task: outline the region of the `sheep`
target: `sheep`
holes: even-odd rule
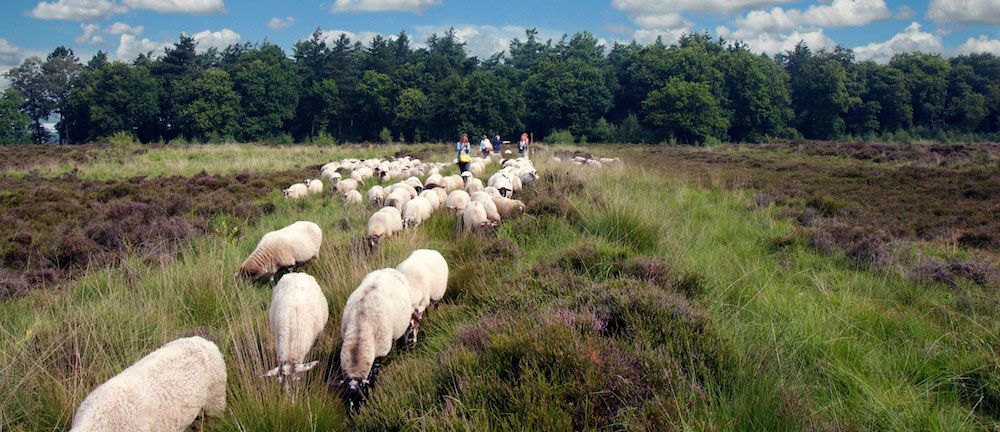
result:
[[[296,266],[317,258],[322,241],[322,231],[317,224],[307,221],[298,221],[279,230],[266,233],[261,239],[253,252],[243,263],[235,277],[236,279],[255,280],[265,275],[273,275],[281,269]]]
[[[471,198],[469,194],[463,190],[457,190],[451,192],[448,196],[446,202],[446,208],[459,213],[464,211]]]
[[[523,213],[526,207],[522,201],[507,198],[498,196],[494,196],[493,201],[502,219],[509,219],[519,214]]]
[[[444,177],[439,174],[435,173],[429,176],[424,183],[424,189],[438,188],[442,188],[446,186],[444,179]]]
[[[423,183],[416,177],[411,176],[402,182],[404,183],[412,187],[413,187],[414,191],[418,194],[424,189]]]
[[[496,226],[501,222],[501,218],[497,208],[491,196],[485,192],[481,191],[474,193],[471,197],[471,201],[476,202],[480,202],[483,206],[487,214],[487,218],[492,226]]]
[[[414,316],[414,295],[405,276],[395,269],[383,269],[369,273],[349,297],[342,313],[341,333],[343,342],[340,353],[340,363],[344,378],[333,383],[340,391],[342,397],[350,412],[356,412],[367,398],[371,387],[375,386],[381,359],[388,355],[392,348],[394,341],[404,336],[412,324]]]
[[[591,159],[587,159],[585,162],[586,166],[596,168],[601,168],[602,166],[601,162]]]
[[[485,208],[481,202],[473,201],[467,205],[463,213],[462,222],[463,232],[468,233],[486,233],[486,226],[489,225],[489,220]]]
[[[420,193],[419,197],[423,197],[429,201],[433,210],[441,208],[443,203],[440,197],[440,195],[433,190],[429,189],[425,189],[424,191]]]
[[[322,170],[320,176],[329,180],[335,183],[342,179],[342,175],[334,170]]]
[[[288,273],[281,277],[273,291],[269,311],[269,322],[275,338],[278,366],[265,373],[262,377],[272,377],[277,376],[283,390],[288,392],[290,382],[299,380],[298,374],[308,371],[317,365],[318,361],[304,363],[305,358],[325,326],[329,313],[327,301],[315,278],[305,273]]]
[[[423,249],[413,251],[410,256],[395,268],[407,278],[412,290],[418,293],[419,300],[417,307],[418,323],[428,306],[438,303],[443,297],[446,291],[449,273],[448,263],[438,251]]]
[[[384,188],[378,185],[374,185],[368,190],[367,195],[367,200],[369,205],[373,207],[380,207],[383,205],[385,198]]]
[[[389,192],[385,200],[385,205],[393,207],[402,210],[405,205],[411,198],[409,194],[406,189],[401,188],[397,188]]]
[[[465,187],[465,191],[471,194],[478,191],[482,191],[484,188],[483,182],[479,179],[474,177],[469,179],[466,183]]]
[[[226,391],[227,379],[226,366],[221,352],[214,343],[197,336],[175,340],[152,352],[93,390],[81,403],[73,419],[71,431],[76,432],[129,431],[140,432],[157,432],[161,431],[178,432],[185,431],[202,410],[206,416],[218,417],[226,410]]]
[[[612,158],[602,157],[597,159],[602,164],[610,164],[615,163],[620,161],[620,159],[616,158]]]
[[[301,198],[306,196],[310,193],[307,185],[303,183],[297,183],[292,185],[288,188],[282,191],[285,198],[290,199],[296,199]]]
[[[439,203],[437,207],[439,209],[445,208],[446,203],[448,198],[448,192],[443,188],[434,188],[429,190],[437,194]]]
[[[481,161],[477,161],[479,162],[474,162],[469,165],[469,170],[473,175],[478,176],[482,175],[485,169],[485,163]]]
[[[506,176],[502,175],[497,177],[495,181],[491,182],[491,186],[497,189],[500,195],[505,197],[509,197],[513,191],[513,185],[510,178]]]
[[[462,189],[464,186],[464,180],[462,176],[458,175],[452,175],[444,178],[446,184],[445,188],[447,192],[451,192],[455,190]]]
[[[335,186],[338,193],[342,195],[346,193],[351,190],[356,190],[359,186],[360,182],[354,179],[345,179],[337,182]]]
[[[370,218],[367,225],[368,233],[367,239],[370,246],[374,247],[381,239],[389,237],[402,230],[403,228],[402,214],[396,207],[385,207],[374,213]]]
[[[351,190],[344,194],[343,199],[343,205],[358,205],[363,204],[364,200],[361,194],[356,190]]]
[[[309,194],[322,194],[324,186],[322,181],[317,179],[307,179],[305,182]]]
[[[431,202],[427,198],[421,197],[417,197],[407,202],[404,206],[402,214],[404,227],[414,227],[418,226],[431,216],[433,209]]]

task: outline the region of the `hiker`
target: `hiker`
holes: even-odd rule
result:
[[[492,142],[493,146],[493,152],[497,154],[502,155],[502,143],[500,135],[496,135]]]
[[[522,156],[527,156],[527,152],[530,141],[527,133],[522,133],[520,140],[517,147],[518,149],[518,153]]]
[[[484,158],[488,158],[492,150],[492,144],[487,135],[488,134],[483,134],[482,139],[480,143],[480,149]]]
[[[470,142],[467,134],[463,133],[459,141],[456,145],[457,156],[456,159],[460,172],[467,172],[471,161],[470,152]]]

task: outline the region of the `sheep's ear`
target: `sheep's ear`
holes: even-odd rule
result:
[[[272,369],[259,377],[263,378],[272,377],[276,376],[279,372],[280,370],[280,366]]]
[[[313,361],[308,363],[302,364],[296,364],[294,369],[294,373],[301,373],[306,372],[310,370],[316,366],[319,362],[317,361]]]

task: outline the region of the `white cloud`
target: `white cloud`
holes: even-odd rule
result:
[[[761,33],[749,35],[735,36],[739,31],[732,31],[723,25],[716,29],[716,33],[720,36],[729,39],[739,39],[746,43],[753,52],[772,55],[793,49],[801,41],[811,49],[816,50],[834,47],[837,43],[823,33],[823,29],[801,30],[796,30],[786,33]]]
[[[225,6],[223,0],[124,0],[124,4],[129,7],[135,9],[147,9],[162,13],[178,13],[202,15],[209,14],[213,14],[225,12]]]
[[[0,90],[7,88],[10,84],[9,80],[3,75],[12,68],[19,65],[24,57],[24,53],[22,49],[6,40],[7,39],[0,38]]]
[[[454,28],[456,39],[466,44],[466,50],[470,55],[485,59],[499,52],[506,52],[511,41],[516,38],[524,40],[526,27],[509,25],[505,26],[479,25],[462,25],[453,27],[439,26],[416,26],[414,40],[420,41],[416,46],[424,46],[426,39],[433,34],[442,35],[450,29]],[[557,40],[562,37],[562,33],[547,30],[539,29],[538,40],[543,43],[548,39]]]
[[[977,38],[969,38],[956,50],[960,54],[985,53],[990,53],[996,55],[1000,55],[1000,40],[988,38],[986,35],[981,35]]]
[[[378,12],[397,11],[421,13],[428,8],[440,4],[442,0],[336,0],[331,9],[333,13],[348,12]]]
[[[804,11],[797,9],[790,9],[786,10],[776,6],[770,10],[758,10],[749,12],[744,17],[735,19],[736,31],[742,37],[752,37],[759,32],[781,32],[803,27],[837,27],[858,26],[893,17],[883,0],[833,0],[830,4],[813,5]]]
[[[905,29],[888,40],[883,42],[876,42],[854,48],[855,56],[861,60],[872,60],[882,63],[887,63],[896,53],[912,52],[945,53],[940,36],[930,33],[921,31],[921,25],[917,22],[913,22]]]
[[[936,21],[943,22],[966,22],[990,24],[1000,24],[1000,0],[932,0],[928,12],[928,17]]]
[[[31,16],[39,19],[52,20],[62,20],[81,21],[101,19],[108,17],[115,14],[126,12],[128,9],[119,4],[109,0],[59,0],[52,2],[41,1],[30,12]]]
[[[209,30],[205,30],[197,33],[191,36],[197,43],[196,48],[196,52],[206,52],[209,48],[224,49],[230,45],[238,43],[241,38],[239,33],[227,28],[213,32]]]
[[[120,22],[115,22],[104,30],[106,33],[118,35],[125,34],[129,34],[137,36],[143,33],[144,29],[143,25],[132,26],[128,24]]]
[[[366,46],[376,35],[381,35],[380,33],[367,31],[356,33],[350,31],[335,29],[329,30],[322,30],[322,40],[329,46],[333,46],[342,34],[347,36],[352,42],[360,42]],[[303,39],[307,39],[312,36],[308,36]],[[387,36],[383,35],[381,36],[385,37]]]
[[[85,43],[95,45],[103,44],[105,41],[103,37],[98,34],[100,27],[95,24],[87,24],[81,23],[80,27],[83,33],[74,39],[78,43]]]
[[[688,12],[725,13],[756,7],[766,6],[789,2],[795,0],[611,0],[612,7],[634,16],[663,14],[665,13]]]
[[[175,43],[171,41],[153,41],[147,38],[139,39],[136,35],[128,34],[122,34],[120,37],[120,42],[115,54],[118,60],[129,62],[133,60],[141,54],[150,53],[154,58],[163,54],[165,48],[172,46]]]
[[[295,21],[295,18],[291,16],[288,16],[283,19],[279,17],[273,17],[268,21],[267,26],[271,29],[276,31],[281,30],[292,25]]]
[[[657,14],[640,15],[631,17],[632,22],[639,28],[632,32],[633,39],[642,44],[649,44],[655,42],[657,38],[661,38],[664,43],[669,44],[675,42],[684,34],[691,32],[693,24],[685,19],[680,13],[659,13]]]

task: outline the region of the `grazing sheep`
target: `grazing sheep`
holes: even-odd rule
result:
[[[428,176],[428,177],[424,184],[425,189],[439,188],[443,188],[446,186],[444,178],[442,175],[435,173]]]
[[[414,227],[418,226],[431,216],[434,208],[429,200],[423,197],[418,197],[408,201],[405,205],[402,212],[403,218],[403,227]]]
[[[403,183],[408,185],[413,188],[415,193],[418,194],[425,188],[423,184],[416,176],[412,176],[403,181]]]
[[[214,343],[199,337],[190,337],[175,340],[152,352],[93,390],[81,403],[73,420],[71,431],[80,432],[130,431],[135,432],[181,432],[186,430],[203,409],[206,416],[220,416],[226,410],[226,390],[227,380],[226,367],[222,354]]]
[[[342,397],[350,412],[356,412],[367,398],[371,387],[375,386],[381,359],[388,355],[395,341],[405,335],[414,318],[414,298],[405,276],[395,269],[383,269],[369,273],[349,297],[343,310],[341,330],[343,341],[340,353],[340,363],[344,378],[335,382],[335,386],[340,389]]]
[[[486,233],[489,222],[486,210],[482,203],[477,201],[472,201],[466,206],[463,215],[462,222],[463,232],[468,233]]]
[[[469,172],[476,176],[481,176],[485,170],[485,163],[481,162],[474,162],[469,165]]]
[[[496,188],[500,195],[504,197],[509,197],[513,192],[513,186],[512,182],[510,178],[506,176],[500,176],[493,182],[491,186]]]
[[[383,187],[378,185],[374,185],[368,190],[367,195],[367,200],[369,205],[373,207],[381,207],[383,204],[385,199],[385,195]]]
[[[425,249],[421,249],[413,251],[410,256],[396,267],[398,271],[405,275],[412,289],[419,293],[420,302],[417,309],[418,315],[422,317],[427,307],[440,301],[443,297],[447,288],[449,272],[448,264],[441,254],[437,251]]]
[[[402,214],[396,207],[385,207],[374,213],[370,218],[367,225],[368,233],[367,239],[370,246],[374,247],[381,239],[389,237],[402,230],[403,226]]]
[[[523,213],[526,207],[522,201],[502,197],[494,196],[493,201],[502,219],[509,219]]]
[[[298,375],[315,367],[318,361],[304,363],[306,356],[321,333],[328,319],[329,314],[327,301],[315,278],[305,273],[287,273],[279,280],[273,291],[269,311],[269,323],[274,334],[278,361],[279,365],[262,376],[267,377],[277,376],[283,390],[288,391],[292,381],[299,381]]]
[[[335,186],[338,193],[342,195],[346,193],[351,190],[355,190],[360,186],[360,182],[354,179],[345,179],[337,182]]]
[[[276,231],[269,232],[262,237],[254,251],[243,263],[235,277],[247,280],[255,280],[265,275],[273,275],[281,269],[296,266],[309,261],[317,257],[322,241],[322,231],[318,225],[312,222],[304,221],[299,221]]]
[[[418,195],[428,200],[432,206],[432,210],[438,209],[442,207],[442,201],[439,194],[430,189],[426,189]]]
[[[385,206],[390,206],[402,210],[405,205],[411,198],[411,197],[405,188],[397,188],[389,192],[385,200]]]
[[[475,192],[482,191],[484,188],[483,182],[479,179],[474,177],[469,179],[466,183],[465,187],[465,191],[471,194]]]
[[[307,179],[305,182],[309,194],[322,194],[324,186],[322,181],[317,179]]]
[[[297,183],[292,185],[288,188],[282,191],[285,198],[290,199],[296,199],[301,198],[306,196],[310,193],[307,185],[303,183]]]
[[[434,188],[429,191],[436,193],[438,196],[439,200],[438,209],[444,208],[448,198],[448,192],[443,188]]]
[[[455,190],[464,189],[464,178],[459,175],[451,175],[444,178],[446,185],[446,191],[450,193]]]
[[[596,168],[601,168],[602,166],[601,162],[591,159],[587,159],[585,162],[586,166]]]
[[[491,196],[482,190],[471,195],[471,201],[478,202],[482,204],[487,215],[487,218],[492,226],[496,226],[500,224],[501,218],[497,208]]]
[[[344,194],[343,201],[343,205],[360,205],[364,203],[364,200],[360,192],[356,190],[351,190]]]
[[[463,212],[468,204],[471,198],[469,194],[463,190],[457,190],[451,192],[448,196],[446,202],[446,208],[459,213]]]
[[[342,179],[342,175],[334,170],[322,170],[320,176],[329,180],[334,183]]]

